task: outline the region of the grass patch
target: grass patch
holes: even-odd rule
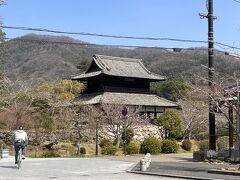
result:
[[[49,157],[71,157],[95,157],[95,144],[87,143],[82,143],[79,148],[83,147],[86,149],[86,153],[84,156],[83,154],[77,155],[77,147],[72,143],[60,143],[58,144],[53,146],[51,150],[48,150],[41,146],[38,146],[28,145],[27,150],[27,156],[32,158]],[[99,155],[101,152],[101,148],[99,148]],[[57,156],[58,155],[60,156]]]

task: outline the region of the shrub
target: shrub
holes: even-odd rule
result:
[[[209,148],[209,141],[207,140],[202,140],[204,141],[200,141],[198,145],[199,146],[199,150],[202,151],[207,151]]]
[[[123,145],[123,140],[121,139],[119,139],[119,143],[117,139],[114,139],[113,143],[112,144],[112,145],[117,146],[118,142],[119,144],[119,146],[117,147],[122,148],[124,144]]]
[[[112,142],[108,139],[102,139],[99,144],[100,147],[102,148],[112,145]]]
[[[165,153],[176,153],[178,151],[179,147],[179,146],[175,140],[169,140],[167,139],[162,141],[162,146],[161,150],[163,150],[160,152]]]
[[[157,92],[160,96],[172,101],[178,101],[176,100],[183,98],[181,97],[186,96],[189,94],[187,93],[190,88],[190,86],[185,82],[181,80],[177,79],[172,79],[167,81],[166,81],[159,83],[160,82],[151,83],[151,89],[156,90],[157,90]]]
[[[84,147],[80,147],[80,154],[86,154],[86,148]]]
[[[126,144],[128,144],[132,141],[134,134],[133,129],[128,128],[127,130],[126,128]],[[125,133],[123,130],[122,135],[122,139],[124,143],[125,137]]]
[[[60,157],[60,156],[57,152],[52,150],[47,150],[49,151],[45,151],[42,155],[42,157],[46,157],[44,158],[51,157]]]
[[[127,154],[138,154],[139,152],[139,145],[136,143],[132,143],[134,142],[127,144],[126,149]]]
[[[143,142],[141,144],[140,149],[140,153],[146,154],[147,153],[156,154],[160,153],[161,149],[161,144],[160,140],[153,136],[148,136],[150,137],[145,138]]]
[[[157,120],[157,125],[161,127],[163,127],[163,129],[165,133],[165,138],[173,138],[175,139],[181,137],[183,128],[183,124],[182,119],[179,113],[178,113],[174,111],[167,111],[163,113],[162,113],[160,117]]]
[[[53,118],[52,118],[50,113],[42,112],[40,112],[37,116],[37,117],[39,120],[41,124],[41,127],[48,131],[52,131],[54,128],[54,122]]]
[[[208,133],[206,132],[194,132],[194,139],[198,140],[196,141],[201,141],[207,139],[208,137]]]
[[[116,146],[112,145],[108,146],[107,146],[102,149],[101,153],[105,155],[115,155],[118,149]]]
[[[74,153],[75,153],[76,149],[75,146],[70,143],[59,143],[57,144],[52,146],[52,150],[59,151],[65,151],[67,153],[71,153],[69,154]]]
[[[184,140],[182,143],[181,147],[185,150],[187,151],[191,151],[192,145],[191,141],[189,140]]]
[[[7,127],[5,123],[0,122],[0,129],[7,129]]]

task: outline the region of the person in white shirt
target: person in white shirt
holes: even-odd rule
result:
[[[26,151],[26,147],[28,143],[27,133],[24,131],[22,126],[19,126],[18,131],[17,129],[14,133],[14,138],[12,139],[14,139],[15,155],[15,164],[17,164],[17,160],[19,149],[22,148],[22,154],[23,152],[22,159],[25,159]]]

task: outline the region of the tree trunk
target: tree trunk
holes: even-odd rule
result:
[[[120,145],[120,139],[119,135],[118,135],[115,140],[116,142],[116,146],[119,147]]]
[[[77,155],[80,155],[80,142],[78,140],[77,145]]]

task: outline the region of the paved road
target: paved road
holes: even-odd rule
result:
[[[45,180],[50,179],[65,180],[73,180],[82,179],[86,180],[93,179],[116,180],[125,179],[132,180],[136,179],[139,180],[143,180],[147,179],[152,180],[162,179],[167,180],[173,180],[173,178],[169,178],[152,176],[148,176],[129,173],[125,171],[135,164],[133,161],[121,161],[112,159],[96,158],[53,158],[49,159],[49,158],[44,159],[34,158],[31,159],[29,158],[24,161],[21,169],[19,171],[13,163],[13,158],[9,158],[7,159],[0,159],[0,180]]]

